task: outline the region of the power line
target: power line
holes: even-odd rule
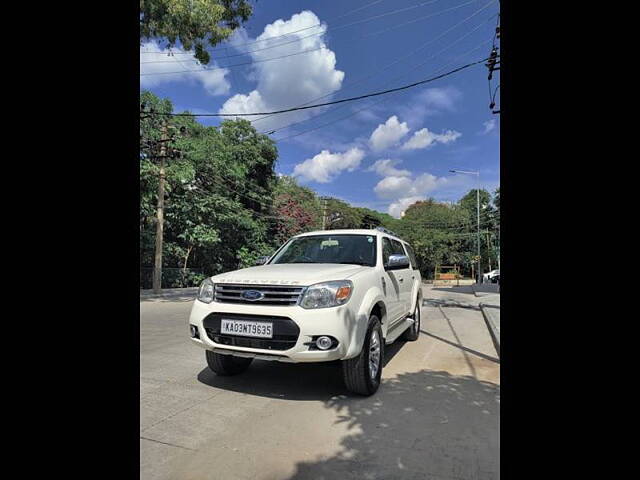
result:
[[[220,181],[215,176],[211,179],[215,185],[224,189],[229,190],[234,193],[251,201],[269,209],[273,209],[273,204],[267,204],[241,193],[225,184]],[[248,211],[257,216],[269,218],[295,219],[295,217],[284,215],[280,215],[276,217],[266,213],[258,212],[254,210],[247,208]],[[206,192],[200,187],[196,185],[190,187],[196,190],[201,194],[206,195],[210,195],[210,192]]]
[[[389,100],[389,98],[383,98],[381,101],[375,102],[368,106],[366,106],[332,121],[320,125],[291,135],[275,139],[277,141],[281,141],[293,138],[325,127],[344,120],[353,116],[363,111],[368,110]],[[484,22],[475,28],[435,54],[431,55],[427,60],[414,67],[408,72],[393,79],[385,83],[385,85],[405,76],[410,72],[422,66],[426,63],[465,38],[483,25]],[[449,62],[436,71],[442,70],[455,61],[468,55],[490,41],[487,40],[469,51],[456,57],[453,61]],[[457,25],[464,22],[474,16],[494,2],[495,0],[485,5]],[[287,128],[292,125],[301,123],[311,119],[307,119],[281,128]],[[333,110],[341,109],[339,107]],[[492,19],[495,15],[488,19]],[[450,28],[450,30],[456,26]],[[329,112],[326,112],[321,115]]]
[[[368,110],[389,100],[390,96],[379,101],[366,106],[356,110],[348,114],[328,122],[294,134],[288,135],[289,136],[273,139],[277,141],[281,141],[293,138],[325,127],[344,120],[353,116],[354,116],[363,111]],[[469,51],[455,58],[461,58],[468,55],[482,46],[482,44]],[[442,69],[454,62],[449,62],[439,69],[437,70],[442,70]],[[487,44],[488,42],[482,42]]]
[[[254,60],[237,64],[227,65],[223,67],[204,67],[200,69],[190,69],[178,71],[166,72],[162,72],[140,73],[139,76],[162,75],[181,74],[193,72],[198,72],[227,69],[228,68],[259,63],[276,60],[289,57],[303,54],[327,48],[325,45],[319,47],[289,54],[260,60]]]
[[[169,116],[187,116],[226,117],[269,115],[279,113],[283,113],[314,108],[353,101],[371,97],[383,95],[411,88],[443,78],[478,64],[485,62],[487,57],[478,61],[472,62],[442,74],[399,87],[394,88],[339,100],[306,106],[294,107],[293,108],[270,112],[240,113],[225,113],[203,114],[181,113],[173,113],[153,112],[152,115]]]
[[[395,77],[383,84],[384,86],[388,85],[397,80],[406,76],[411,72],[421,67],[470,35],[484,25],[483,22],[465,34],[437,52],[431,55],[424,61],[410,69],[409,71]],[[383,99],[368,106],[364,107],[330,122],[282,138],[277,139],[278,141],[295,137],[324,127],[351,117],[362,111],[367,110],[387,101],[389,99]],[[490,2],[464,19],[443,32],[438,36],[420,47],[409,55],[413,54],[447,34],[455,28],[478,14],[493,2]],[[452,64],[457,60],[464,57],[474,51],[478,49],[478,46],[472,50],[455,58],[453,61],[449,62],[443,66],[434,73],[444,70],[447,66]],[[313,118],[309,118],[277,128],[276,131],[291,127],[292,126],[309,121]],[[322,113],[314,117],[314,119],[345,107],[338,107]],[[388,68],[399,61],[403,60],[406,56],[384,67],[383,70]]]
[[[406,22],[396,25],[365,35],[365,39],[366,38],[390,31],[419,21],[428,19],[443,13],[457,9],[475,2],[477,0],[471,0],[471,1],[437,12],[410,20]]]
[[[217,61],[229,58],[248,55],[248,54],[271,49],[297,42],[310,37],[324,34],[328,29],[322,31],[303,36],[286,42],[240,53],[213,58]],[[433,13],[432,14],[414,19],[407,22],[396,25],[385,31],[397,28],[421,20],[423,20],[437,16],[447,12],[461,8],[475,2],[477,0],[470,0],[468,2]],[[160,60],[156,61],[140,62],[141,65],[149,64],[168,63],[174,63],[174,60]],[[332,28],[332,32],[338,29],[351,25],[351,24]],[[384,33],[384,31],[374,33],[362,36],[364,38],[380,33]],[[163,54],[163,52],[140,52],[143,53],[152,53]],[[276,37],[272,37],[261,41],[266,42]],[[181,51],[170,55],[171,56],[182,54]],[[213,67],[216,68],[228,68],[226,67]],[[197,60],[189,60],[191,61],[198,62]],[[184,53],[193,54],[190,52],[186,52]],[[238,65],[245,65],[244,63]]]
[[[417,53],[444,36],[482,11],[493,2],[490,2],[461,21],[455,24],[434,38],[421,45],[420,47],[386,65],[380,69],[375,70],[371,73],[358,79],[346,84],[346,89],[367,80],[401,62]],[[433,58],[468,36],[484,24],[484,22],[436,54],[432,55],[429,60]],[[333,90],[321,96],[310,100],[298,106],[303,106],[333,95]],[[254,124],[272,116],[271,114],[266,116],[251,120]],[[300,122],[295,122],[286,126],[277,128],[276,130],[281,130],[308,120],[307,119]],[[383,85],[387,85],[393,81],[407,75],[405,74],[394,78]],[[408,73],[414,70],[419,67],[414,67]],[[326,112],[321,115],[323,115],[330,112]],[[424,65],[425,61],[420,66]]]
[[[316,127],[285,137],[277,139],[278,141],[290,138],[324,127],[351,117],[361,112],[372,108],[389,100],[385,98],[382,100],[371,104],[362,108],[356,110],[342,117]],[[338,107],[334,109],[320,114],[315,117],[298,121],[277,129],[276,131],[285,129],[295,125],[300,124],[327,114],[331,111],[336,111],[343,107]],[[428,62],[424,62],[414,67],[404,74],[394,78],[384,84],[388,84],[393,81],[403,77],[422,66]],[[471,33],[470,31],[469,33],[436,54],[432,55],[428,60],[430,60],[436,57],[445,50],[449,48],[459,41],[460,41]],[[461,58],[480,48],[483,44],[480,45],[462,55],[456,57],[456,59]],[[436,72],[441,71],[453,62],[452,60],[437,70]],[[263,134],[267,132],[259,132]]]
[[[380,18],[410,10],[438,2],[442,0],[431,0],[429,1],[403,8],[365,18],[349,23],[330,28],[332,31],[356,25]],[[303,31],[323,25],[320,21],[319,23],[283,34],[271,37],[267,39],[260,40],[233,45],[236,47],[250,45],[271,40],[275,38],[279,38]],[[326,21],[327,22],[337,20],[362,9],[380,2],[381,0],[359,8],[358,8],[340,16]],[[187,54],[193,55],[193,52],[177,52],[172,55],[189,55]],[[156,53],[158,52],[139,52],[144,54]],[[325,32],[319,32],[308,36],[318,35]],[[305,37],[294,40],[297,41]]]
[[[260,63],[273,61],[316,51],[327,48],[324,44],[322,46],[288,54],[270,58],[214,67],[204,67],[197,69],[192,69],[186,68],[185,70],[165,72],[154,72],[140,73],[139,76],[162,75],[171,75],[189,73],[196,73],[206,71],[222,70],[235,67],[251,65],[255,63]],[[294,40],[285,43],[274,45],[250,52],[232,55],[225,57],[220,57],[213,60],[218,60],[230,57],[241,56],[262,50],[274,48],[301,40],[308,37],[324,33],[325,32],[319,32]],[[475,0],[435,13],[424,18],[432,17],[473,3]],[[174,63],[174,60],[160,61],[141,62],[140,65],[158,63]],[[159,53],[157,52],[148,52],[151,53]]]

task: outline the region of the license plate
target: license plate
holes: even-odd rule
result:
[[[273,338],[273,323],[238,320],[222,319],[221,322],[221,334],[228,334],[242,336],[265,338]]]

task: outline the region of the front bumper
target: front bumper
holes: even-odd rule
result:
[[[308,310],[298,306],[278,306],[234,304],[213,302],[209,305],[195,300],[191,311],[189,323],[197,327],[200,338],[192,338],[193,342],[201,347],[218,353],[286,362],[320,362],[345,359],[353,340],[353,336],[356,331],[356,315],[349,309],[349,304],[329,308]],[[273,348],[256,348],[218,343],[210,338],[212,318],[220,318],[220,314],[227,314],[231,317],[254,316],[286,317],[300,330],[295,339],[282,350]],[[334,337],[339,343],[336,347],[325,351],[315,350],[310,347],[313,338],[322,335]],[[244,339],[249,337],[238,337]]]

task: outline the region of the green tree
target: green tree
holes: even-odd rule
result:
[[[188,116],[171,119],[180,132],[170,144],[180,154],[168,162],[166,170],[166,191],[164,245],[164,267],[180,269],[184,272],[190,267],[201,269],[209,275],[235,269],[253,262],[259,253],[266,253],[273,248],[272,230],[274,221],[273,200],[275,181],[274,167],[277,156],[277,150],[273,141],[265,135],[258,134],[247,120],[223,121],[219,127],[203,126]],[[155,238],[154,215],[157,192],[158,173],[152,139],[158,137],[160,123],[152,116],[141,123],[140,168],[141,205],[140,241],[141,265],[150,266],[153,262],[153,247]],[[147,92],[142,92],[141,100],[157,109],[172,110],[171,104]]]
[[[207,65],[210,61],[210,55],[205,49],[207,45],[214,46],[229,37],[243,22],[248,20],[252,13],[252,8],[248,0],[140,0],[140,7],[139,24],[141,41],[157,38],[165,39],[170,47],[179,42],[185,50],[194,50],[194,57],[203,64]]]
[[[362,213],[345,202],[336,198],[328,198],[326,202],[327,207],[326,210],[328,219],[325,227],[327,230],[344,229],[350,229],[359,228],[362,223],[363,214]]]
[[[465,253],[470,251],[469,233],[471,226],[468,217],[468,212],[459,205],[454,205],[438,202],[432,199],[419,201],[408,207],[402,219],[398,221],[396,232],[413,246],[420,270],[424,278],[432,278],[437,265],[461,265],[467,267]]]
[[[490,192],[480,188],[479,194],[480,202],[480,244],[481,268],[482,272],[488,271],[488,267],[495,264],[496,258],[491,238],[495,231],[495,210]],[[464,196],[460,199],[459,203],[468,213],[469,218],[476,230],[477,228],[477,204],[476,189],[472,189]],[[477,248],[477,236],[473,238],[473,246],[474,252]]]

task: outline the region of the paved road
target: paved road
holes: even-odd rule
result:
[[[463,479],[486,480],[499,478],[499,367],[495,350],[479,310],[425,302],[423,309],[423,333],[418,341],[388,347],[381,389],[372,398],[351,397],[343,388],[338,364],[293,365],[255,360],[247,373],[237,377],[217,377],[205,368],[204,353],[187,339],[187,321],[191,299],[141,300],[140,375],[140,441],[141,479],[254,479],[258,480],[295,479]],[[424,288],[425,299],[444,299],[452,297],[450,289]],[[475,295],[456,292],[462,300]]]

